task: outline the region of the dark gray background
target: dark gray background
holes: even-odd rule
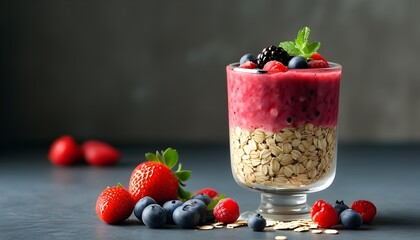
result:
[[[348,0],[326,1],[261,1],[247,0],[225,1],[24,1],[3,0],[0,5],[1,36],[0,40],[1,72],[0,139],[2,146],[47,142],[64,133],[72,134],[78,139],[97,138],[123,144],[134,144],[156,142],[227,142],[227,109],[225,75],[225,65],[238,60],[242,54],[249,52],[256,54],[265,46],[293,39],[298,29],[306,25],[312,29],[312,40],[322,42],[321,52],[326,58],[343,64],[339,120],[339,139],[346,141],[384,142],[395,141],[420,141],[420,105],[418,65],[420,34],[420,2],[412,0]]]

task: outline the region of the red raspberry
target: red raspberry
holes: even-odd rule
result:
[[[312,207],[310,212],[312,221],[322,228],[328,228],[338,224],[339,220],[338,214],[337,213],[333,207],[328,203],[323,200],[317,200]]]
[[[281,63],[281,62],[274,60],[272,61],[270,61],[265,64],[263,70],[266,70],[268,72],[275,72],[286,71],[287,69],[288,68]]]
[[[233,199],[229,198],[225,198],[225,199],[220,200],[213,210],[213,213],[215,218],[218,222],[222,222],[226,224],[232,223],[236,221],[238,218],[240,214],[239,205]]]
[[[257,68],[258,65],[255,63],[251,61],[248,61],[246,62],[241,65],[240,64],[240,68],[254,69]]]
[[[361,214],[363,222],[364,223],[370,223],[374,218],[377,212],[376,206],[371,202],[367,200],[360,200],[356,201],[351,204],[351,208],[360,214]]]
[[[328,68],[329,66],[329,65],[326,61],[322,60],[309,60],[308,63],[308,67],[311,68]]]
[[[217,196],[218,196],[218,192],[215,190],[211,188],[204,188],[200,190],[199,190],[194,194],[196,195],[203,194],[203,193],[207,195],[211,198],[213,198]]]

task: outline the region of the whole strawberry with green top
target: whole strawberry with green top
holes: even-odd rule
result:
[[[150,153],[145,154],[147,161],[140,164],[134,169],[131,175],[129,185],[129,191],[133,198],[136,202],[143,197],[148,196],[154,199],[157,203],[162,204],[169,200],[178,199],[189,199],[192,195],[181,187],[186,185],[183,182],[188,180],[191,175],[191,171],[181,169],[182,165],[178,163],[178,169],[174,173],[172,170],[176,165],[178,161],[178,154],[176,150],[171,148],[169,148],[159,153],[157,150],[156,154]]]
[[[130,194],[120,183],[116,186],[108,187],[102,191],[98,198],[96,202],[96,212],[99,219],[106,223],[111,224],[116,224],[124,221],[130,216],[134,209],[135,203]]]

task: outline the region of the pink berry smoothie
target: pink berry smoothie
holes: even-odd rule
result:
[[[238,127],[244,130],[253,130],[259,128],[271,132],[277,132],[289,127],[298,127],[310,123],[317,127],[336,127],[338,115],[339,93],[341,73],[341,66],[330,62],[330,68],[289,69],[283,72],[267,73],[249,73],[234,71],[234,65],[227,65],[228,104],[229,122],[230,128]]]

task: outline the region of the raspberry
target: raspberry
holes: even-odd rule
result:
[[[240,65],[240,68],[254,69],[257,68],[257,64],[251,61],[248,61]]]
[[[281,62],[274,60],[272,61],[270,61],[265,64],[263,70],[266,70],[268,72],[273,72],[286,71],[287,69],[288,68],[281,63]]]
[[[367,200],[359,200],[357,201],[356,201],[351,204],[351,208],[360,214],[361,214],[363,222],[363,223],[367,223],[371,222],[374,218],[377,212],[376,206],[371,202]]]
[[[337,213],[335,209],[328,203],[323,200],[317,200],[312,207],[310,212],[312,221],[322,228],[328,228],[338,224],[339,220],[338,214]]]
[[[328,68],[329,66],[329,65],[326,61],[322,60],[312,60],[312,59],[308,61],[308,67],[311,68]]]
[[[240,214],[239,207],[235,200],[234,200],[230,198],[226,198],[221,200],[220,200],[218,204],[215,207],[213,211],[215,218],[218,222],[222,222],[226,224],[232,223],[236,221],[238,218]]]
[[[199,195],[204,193],[205,194],[209,196],[210,198],[214,198],[214,197],[218,196],[218,192],[214,189],[210,188],[204,188],[200,190],[198,190],[195,194],[195,195]]]

